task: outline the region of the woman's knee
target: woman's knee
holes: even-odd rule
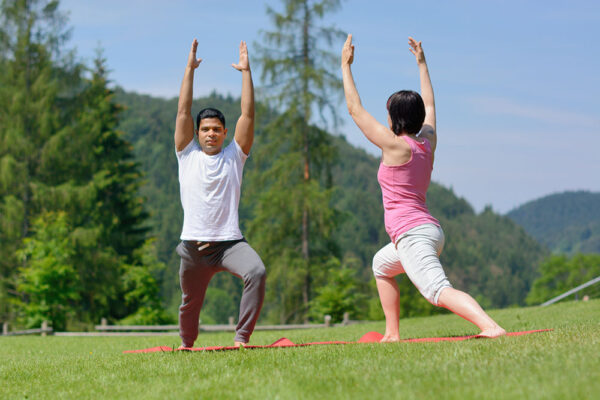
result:
[[[400,260],[394,254],[390,254],[390,249],[384,247],[384,248],[377,252],[373,258],[372,264],[372,268],[375,278],[391,278],[396,276],[405,272],[404,268]]]
[[[435,306],[440,306],[439,300],[440,296],[444,289],[452,287],[450,283],[446,279],[444,282],[434,283],[431,284],[427,287],[423,289],[418,288],[420,292],[426,300],[430,303]]]
[[[383,258],[380,254],[380,252],[379,252],[374,255],[372,262],[372,267],[373,275],[377,278],[383,278],[387,277],[387,276],[384,271],[385,260]]]

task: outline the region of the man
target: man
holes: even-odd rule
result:
[[[182,347],[192,347],[198,335],[199,316],[208,284],[215,273],[225,271],[243,279],[244,285],[234,345],[238,347],[248,343],[262,306],[265,288],[265,267],[257,254],[246,242],[239,229],[238,210],[243,168],[252,146],[254,134],[254,93],[246,43],[242,41],[239,48],[239,63],[231,65],[242,73],[241,115],[237,122],[234,138],[228,146],[222,147],[227,134],[224,116],[220,111],[210,108],[200,111],[196,119],[198,138],[196,142],[191,110],[194,72],[202,60],[196,58],[198,42],[194,39],[189,55],[180,93],[174,138],[179,168],[180,193],[184,216],[181,238],[177,251],[181,258],[180,271],[180,283],[182,291],[182,302],[179,313],[179,322]]]

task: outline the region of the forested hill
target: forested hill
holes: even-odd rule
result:
[[[509,212],[507,216],[520,225],[531,235],[554,252],[571,254],[576,253],[600,253],[600,194],[586,191],[571,191],[546,196],[529,202]]]
[[[446,236],[446,243],[442,259],[449,277],[456,287],[467,290],[486,305],[500,307],[515,304],[522,304],[536,274],[536,267],[547,251],[508,218],[488,209],[477,215],[467,201],[456,196],[451,189],[432,183],[428,195],[430,210],[442,223]],[[134,146],[135,153],[146,175],[146,183],[141,192],[147,199],[153,233],[158,239],[159,256],[167,265],[163,286],[163,295],[172,299],[175,304],[179,295],[177,271],[179,260],[174,251],[180,232],[182,219],[173,136],[177,99],[166,100],[117,90],[116,101],[124,106],[119,127]],[[353,147],[342,137],[327,136],[337,150],[333,167],[325,177],[334,191],[331,207],[336,210],[338,223],[332,238],[340,258],[357,270],[357,276],[364,282],[371,282],[370,264],[374,253],[389,241],[384,229],[381,193],[376,180],[378,160],[363,150]],[[260,104],[257,108],[256,136],[252,154],[246,165],[240,210],[242,228],[246,227],[254,216],[253,211],[260,188],[255,177],[260,174],[262,151],[269,141],[264,126],[274,118]],[[195,100],[193,112],[208,105],[221,109],[226,117],[230,140],[239,114],[239,100],[213,94],[208,97]],[[286,154],[269,154],[268,157],[286,157]],[[370,288],[367,296],[377,296]]]

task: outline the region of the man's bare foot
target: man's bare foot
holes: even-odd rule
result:
[[[240,348],[241,347],[245,347],[246,343],[237,341],[234,341],[234,347]]]
[[[400,335],[390,335],[386,334],[380,341],[380,343],[385,343],[398,342],[402,339],[398,336]]]
[[[191,347],[187,347],[183,345],[181,345],[176,349],[179,351],[191,351],[189,350],[190,348]]]
[[[490,338],[494,338],[506,335],[506,331],[501,327],[497,326],[495,327],[483,330],[478,334],[478,336]]]

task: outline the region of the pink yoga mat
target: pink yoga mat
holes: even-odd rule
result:
[[[337,341],[313,342],[298,344],[292,342],[286,338],[282,338],[269,345],[251,345],[245,346],[245,349],[276,348],[287,347],[299,347],[315,345],[345,344],[360,343],[378,343],[384,336],[377,332],[368,332],[360,338],[357,342]],[[239,350],[239,348],[232,346],[220,346],[196,347],[180,349],[174,349],[165,345],[145,349],[124,351],[123,353],[146,353],[161,352],[184,351],[216,351]],[[467,336],[445,337],[421,338],[404,339],[400,342],[410,343],[419,342],[432,342],[455,341],[460,341],[472,339],[486,338],[478,335],[469,335]],[[553,329],[541,329],[539,330],[533,330],[517,332],[510,332],[505,336],[517,336],[534,333],[551,331]]]

